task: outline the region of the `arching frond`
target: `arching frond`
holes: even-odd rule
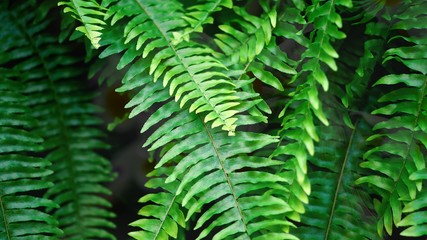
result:
[[[413,45],[411,41],[407,41],[407,47],[390,47],[384,54],[384,62],[394,60],[403,64],[406,68],[404,73],[393,73],[380,78],[374,85],[389,86],[389,90],[377,100],[382,105],[372,112],[375,114],[385,116],[387,119],[377,124],[374,128],[377,133],[371,136],[368,140],[372,142],[381,141],[379,146],[374,145],[363,157],[367,160],[361,165],[372,170],[377,174],[361,177],[357,183],[368,183],[380,197],[374,201],[376,209],[381,219],[378,225],[378,231],[381,235],[384,227],[388,234],[392,234],[393,227],[401,221],[404,206],[415,200],[420,191],[425,192],[423,185],[423,178],[416,177],[418,172],[425,171],[425,163],[424,155],[427,149],[424,137],[427,131],[426,124],[427,81],[425,64],[427,60],[426,52],[421,50],[426,44]],[[392,29],[408,30],[426,28],[421,22],[415,19],[425,18],[425,13],[418,11],[419,4],[426,3],[414,1],[415,2],[407,2],[399,13],[394,15],[395,19]],[[389,41],[401,38],[407,38],[398,34]],[[411,39],[421,39],[422,37],[415,34]],[[409,230],[404,235],[418,234]],[[404,220],[402,226],[407,226],[408,222]],[[405,212],[409,215],[418,213]],[[413,222],[414,226],[418,224]]]
[[[289,24],[296,20],[286,20],[286,15],[281,24],[286,29],[275,31],[282,36],[296,42],[306,49],[301,55],[298,63],[301,69],[297,74],[293,76],[291,83],[294,87],[290,95],[290,99],[286,104],[279,116],[282,118],[282,127],[279,134],[282,136],[281,146],[278,147],[273,154],[293,163],[295,174],[294,188],[299,190],[293,190],[289,200],[294,210],[301,214],[305,212],[304,204],[308,203],[308,196],[311,191],[310,185],[307,175],[307,159],[308,155],[314,156],[315,151],[314,142],[320,140],[314,121],[317,117],[324,125],[328,125],[329,122],[322,109],[322,104],[319,98],[318,85],[322,86],[323,90],[327,91],[329,87],[329,83],[326,72],[327,66],[334,71],[338,70],[334,59],[339,57],[332,44],[335,40],[339,40],[345,38],[345,34],[338,29],[342,27],[342,21],[340,15],[336,8],[339,4],[347,7],[351,7],[351,1],[313,1],[313,5],[304,7],[304,5],[296,3],[294,7],[289,11],[295,15],[300,15],[301,10],[305,10],[307,15],[307,23],[304,27],[313,26],[308,43],[293,24]],[[299,23],[305,23],[301,19]]]
[[[176,1],[169,1],[167,10],[157,1],[126,0],[112,3],[107,14],[113,24],[126,16],[132,18],[125,27],[123,35],[126,44],[130,42],[127,46],[120,46],[120,49],[107,48],[101,56],[106,56],[119,51],[126,51],[118,66],[119,69],[125,66],[136,58],[141,57],[150,59],[149,68],[149,74],[153,76],[154,81],[161,79],[164,87],[169,86],[169,94],[174,96],[176,101],[180,101],[180,106],[184,106],[188,101],[191,111],[198,113],[206,113],[204,120],[206,123],[211,122],[213,127],[219,127],[233,135],[236,125],[236,111],[231,108],[238,105],[235,86],[224,72],[227,68],[214,57],[212,50],[193,42],[185,42],[175,45],[173,33],[187,27],[188,23],[183,20],[182,6]]]
[[[54,173],[44,177],[45,180],[52,183],[44,197],[52,200],[61,207],[54,209],[48,209],[59,222],[59,226],[64,232],[61,238],[76,239],[90,239],[96,237],[115,239],[105,228],[115,227],[108,219],[115,215],[109,211],[110,203],[100,196],[110,192],[100,184],[112,180],[111,167],[107,160],[95,153],[94,149],[105,148],[106,144],[99,140],[104,134],[95,127],[101,121],[91,115],[99,110],[90,103],[92,96],[84,91],[79,80],[85,74],[73,65],[82,63],[82,59],[73,55],[73,47],[57,44],[57,38],[50,33],[49,27],[54,18],[47,18],[34,24],[34,16],[27,4],[16,5],[8,12],[10,16],[3,21],[6,26],[2,32],[8,32],[6,43],[2,60],[5,65],[9,65],[16,71],[20,73],[19,82],[23,87],[22,93],[30,96],[26,102],[27,106],[32,110],[27,113],[36,121],[34,132],[46,140],[40,145],[48,161],[53,164],[48,169]]]
[[[50,200],[36,196],[31,192],[37,190],[44,190],[54,185],[50,182],[43,180],[43,178],[53,173],[48,169],[51,164],[47,159],[40,158],[35,156],[41,151],[40,145],[44,140],[36,135],[33,130],[35,123],[34,119],[30,117],[28,113],[30,110],[25,104],[29,99],[22,94],[22,87],[18,82],[7,79],[8,71],[4,71],[0,68],[0,104],[1,108],[0,119],[0,238],[9,240],[14,239],[56,239],[63,232],[57,227],[58,223],[54,217],[41,210],[42,207],[57,208],[57,204]],[[5,11],[0,11],[0,18],[4,23],[5,17]]]
[[[345,38],[345,34],[337,29],[342,27],[342,23],[341,16],[336,11],[336,5],[343,5],[349,7],[351,6],[351,1],[329,1],[322,4],[321,1],[314,1],[314,4],[306,9],[308,13],[308,23],[311,23],[314,29],[310,36],[311,43],[306,45],[307,49],[301,56],[304,61],[301,67],[301,71],[294,77],[294,81],[300,85],[293,94],[293,101],[302,102],[298,104],[300,107],[301,115],[305,115],[305,123],[303,128],[301,129],[307,136],[303,142],[309,154],[313,156],[314,150],[313,140],[318,142],[318,138],[314,128],[311,127],[313,118],[312,113],[327,126],[327,120],[323,115],[321,108],[321,104],[318,97],[317,83],[321,85],[324,91],[328,91],[329,85],[322,63],[327,65],[331,70],[336,71],[337,67],[334,59],[339,57],[331,44],[336,39],[341,39]],[[306,79],[298,81],[303,73],[307,73]],[[286,120],[284,120],[282,125],[286,126]],[[295,119],[295,116],[288,119]]]
[[[249,154],[277,140],[267,135],[236,132],[236,136],[232,137],[220,131],[213,131],[208,128],[197,115],[180,110],[176,103],[168,102],[157,110],[144,125],[142,132],[160,121],[165,121],[148,139],[145,145],[151,145],[150,150],[155,150],[173,141],[177,143],[167,150],[155,168],[161,169],[179,156],[180,159],[166,180],[167,184],[179,183],[172,195],[168,195],[174,198],[181,198],[180,203],[188,209],[186,220],[190,219],[193,214],[206,205],[210,206],[198,219],[196,229],[205,226],[198,239],[206,238],[219,239],[233,239],[237,238],[250,239],[264,233],[271,232],[271,227],[276,225],[288,227],[292,225],[289,221],[277,221],[258,214],[262,212],[269,212],[273,215],[282,215],[288,213],[291,209],[286,202],[280,199],[283,188],[279,183],[285,183],[290,180],[285,176],[276,175],[262,170],[281,163],[258,156],[247,156]],[[285,233],[279,228],[277,232],[279,239],[291,236]],[[188,145],[189,141],[196,141],[196,145]],[[172,114],[169,118],[164,119],[161,116]],[[145,231],[149,231],[144,225],[140,225]],[[270,192],[266,191],[269,185]],[[276,190],[270,188],[276,186]],[[166,115],[165,111],[171,112]],[[260,227],[264,226],[267,231]],[[177,218],[172,218],[177,222]]]
[[[126,107],[133,107],[130,115],[134,116],[156,105],[158,109],[151,115],[140,131],[144,133],[151,128],[156,128],[144,144],[151,151],[160,150],[167,147],[157,165],[153,175],[157,176],[153,187],[161,187],[165,190],[162,194],[163,198],[159,200],[157,195],[149,195],[140,200],[149,204],[141,210],[142,219],[131,224],[142,229],[130,234],[137,239],[158,239],[176,237],[184,223],[179,215],[186,214],[186,222],[201,208],[208,208],[204,214],[198,217],[196,228],[205,227],[198,238],[229,239],[241,238],[246,239],[260,237],[264,234],[271,234],[280,239],[293,238],[287,233],[293,224],[285,220],[276,221],[273,217],[279,215],[285,216],[291,209],[286,202],[280,199],[280,195],[287,194],[286,185],[290,178],[285,174],[274,175],[272,167],[282,163],[257,155],[257,151],[267,145],[277,142],[276,138],[269,135],[237,131],[234,136],[228,136],[224,131],[212,129],[207,125],[201,116],[191,111],[192,105],[181,106],[170,98],[169,92],[160,81],[153,81],[154,76],[150,75],[150,62],[142,58],[133,63],[122,80],[123,86],[116,91],[132,91],[135,95]],[[243,114],[238,116],[238,124],[256,124],[264,120],[243,113],[253,108],[260,101],[258,95],[242,91],[235,93],[239,101],[246,100],[245,104],[234,106],[234,110]],[[104,43],[109,46],[102,56],[120,52],[127,47],[122,37],[120,37]],[[240,89],[244,89],[250,81],[240,80],[233,83]],[[152,215],[144,209],[158,209],[158,214]],[[114,30],[107,32],[103,36],[117,36]],[[271,217],[258,214],[264,211],[271,213]],[[120,61],[127,57],[125,52]]]
[[[383,139],[384,143],[381,145],[373,148],[365,154],[366,162],[362,163],[362,166],[373,170],[378,171],[377,175],[361,177],[357,183],[368,183],[375,187],[376,191],[381,195],[382,200],[377,203],[377,209],[382,217],[384,222],[384,226],[389,234],[392,234],[393,221],[396,225],[401,219],[402,211],[402,201],[407,201],[415,198],[418,191],[422,190],[422,181],[413,181],[408,178],[416,171],[425,169],[425,161],[422,153],[427,146],[423,144],[419,145],[419,141],[424,140],[419,138],[425,134],[425,130],[419,125],[423,120],[423,112],[422,103],[426,101],[426,91],[427,79],[425,75],[417,74],[404,74],[400,75],[388,75],[380,79],[376,85],[383,84],[391,85],[398,84],[405,84],[406,87],[395,90],[383,96],[379,101],[388,104],[372,113],[390,116],[391,118],[374,126],[376,130],[383,130],[384,132],[373,135],[367,140]],[[382,229],[382,223],[378,228],[379,233]],[[382,158],[388,159],[386,162]],[[394,98],[391,96],[400,96]]]
[[[351,81],[345,84],[345,93],[341,99],[343,104],[346,108],[350,108],[356,103],[354,102],[363,97],[366,90],[370,84],[370,80],[377,64],[379,64],[379,60],[381,59],[384,52],[387,39],[389,32],[390,25],[386,23],[376,22],[367,23],[364,34],[369,38],[364,41],[364,47],[362,55],[359,59],[357,67],[355,70],[356,74],[352,77]],[[347,65],[349,61],[344,61]]]

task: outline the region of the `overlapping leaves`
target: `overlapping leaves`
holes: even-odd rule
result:
[[[250,14],[245,7],[234,7],[233,10],[236,16],[218,26],[221,32],[215,35],[214,41],[221,50],[224,55],[221,60],[228,66],[244,71],[245,76],[254,76],[262,82],[283,92],[283,86],[277,75],[272,72],[268,68],[274,69],[282,74],[296,74],[294,68],[295,62],[288,58],[287,54],[281,50],[276,44],[273,32],[278,22],[277,9],[276,3],[271,7],[269,1],[259,1],[260,7],[264,10],[260,17]]]
[[[189,112],[187,108],[181,109],[178,103],[171,101],[167,89],[163,88],[160,80],[154,83],[151,76],[146,74],[149,69],[149,64],[142,58],[133,64],[123,80],[123,86],[118,91],[139,90],[128,106],[136,105],[133,111],[145,111],[154,104],[161,103],[161,107],[149,118],[140,132],[145,132],[150,128],[157,126],[155,130],[146,141],[145,146],[149,146],[151,151],[164,148],[173,143],[164,153],[153,175],[160,177],[149,183],[149,187],[161,187],[165,190],[160,201],[157,195],[147,195],[140,201],[152,203],[141,209],[140,213],[144,218],[131,224],[143,229],[130,235],[138,239],[159,239],[170,236],[175,238],[179,232],[179,226],[184,227],[185,223],[182,217],[186,213],[186,222],[196,212],[205,205],[214,204],[199,218],[196,228],[205,227],[199,238],[210,236],[210,231],[217,231],[214,239],[221,239],[239,236],[247,238],[251,235],[257,236],[261,230],[260,226],[277,225],[292,225],[288,222],[264,219],[258,215],[262,210],[275,209],[276,214],[283,214],[290,210],[285,202],[274,196],[274,191],[266,194],[267,186],[276,186],[279,190],[284,188],[277,182],[286,182],[287,178],[278,176],[260,170],[280,163],[266,158],[247,155],[270,143],[278,141],[269,135],[237,132],[235,137],[229,137],[226,132],[210,129],[202,120],[200,116]],[[261,207],[250,203],[250,199],[262,198],[266,200]],[[243,121],[251,124],[250,117],[241,116]],[[174,166],[173,170],[164,170],[170,163]],[[157,214],[153,215],[147,209],[157,209]],[[277,236],[289,236],[278,230]],[[239,94],[242,98],[251,94]],[[213,222],[207,223],[207,221],[213,218]],[[248,189],[243,186],[253,185]],[[166,177],[166,185],[162,184]],[[196,144],[187,144],[192,141]],[[240,106],[247,108],[252,106]]]
[[[171,184],[172,190],[168,188],[165,194],[171,200],[167,203],[176,210],[167,212],[173,220],[172,225],[165,222],[161,222],[163,230],[171,236],[177,236],[176,222],[183,226],[181,215],[183,211],[177,211],[176,201],[186,209],[186,222],[190,219],[193,214],[206,205],[210,205],[198,219],[196,229],[205,226],[198,239],[211,236],[215,239],[232,239],[239,238],[248,239],[252,236],[260,236],[261,226],[268,226],[283,225],[288,228],[290,223],[286,221],[279,221],[263,217],[260,213],[270,212],[274,215],[281,215],[292,210],[279,196],[283,193],[274,190],[274,186],[279,190],[285,188],[278,183],[282,182],[286,183],[289,179],[261,170],[281,163],[261,157],[247,155],[277,140],[267,135],[237,132],[233,138],[221,131],[213,131],[205,126],[200,117],[185,110],[180,110],[174,101],[168,102],[157,110],[148,120],[143,127],[142,132],[154,125],[160,120],[165,121],[149,138],[145,144],[151,146],[150,151],[164,146],[172,141],[176,142],[165,153],[156,167],[162,172],[163,166],[175,162],[177,157],[179,160],[167,175],[166,183]],[[153,235],[153,230],[148,229],[142,222],[138,221],[134,224],[144,229],[131,235],[139,239],[156,239],[161,235]],[[279,231],[270,233],[282,238],[289,235]],[[150,200],[157,203],[153,196],[143,197],[143,201]],[[165,119],[161,116],[173,115],[169,118]],[[155,217],[159,219],[168,219],[169,217],[159,217]],[[195,141],[194,145],[188,144],[189,141]],[[266,192],[268,185],[271,192]],[[235,141],[236,137],[240,141]]]
[[[306,210],[301,219],[302,226],[300,226],[295,230],[295,234],[301,239],[379,239],[376,233],[375,224],[376,218],[371,214],[370,197],[362,188],[357,188],[354,182],[360,175],[363,172],[358,165],[361,160],[364,148],[363,144],[364,140],[362,133],[369,131],[368,126],[361,119],[352,130],[341,121],[334,121],[332,126],[318,126],[319,132],[323,137],[321,142],[316,147],[316,156],[308,158],[312,164],[308,176],[312,185],[312,190]],[[327,109],[336,113],[337,119],[342,120],[343,118],[337,110]],[[328,115],[332,114],[330,111]]]
[[[204,30],[205,25],[214,23],[214,19],[212,16],[213,13],[220,11],[225,8],[232,8],[233,4],[232,0],[198,0],[194,5],[188,6],[185,10],[185,20],[191,25],[187,28],[180,32],[174,32],[175,42],[179,42],[183,40],[188,41],[190,40],[190,36],[194,33],[203,33],[203,28]]]
[[[412,226],[402,234],[409,236],[420,236],[425,233],[425,227],[418,222],[409,220],[412,216],[420,214],[421,208],[406,207],[407,203],[411,207],[418,194],[424,195],[425,190],[423,186],[425,180],[420,173],[424,172],[426,162],[424,157],[427,147],[425,139],[427,129],[425,125],[426,121],[427,83],[425,64],[427,56],[422,50],[426,43],[414,45],[412,43],[422,41],[423,37],[416,34],[408,38],[399,34],[391,38],[390,42],[402,38],[409,44],[404,47],[391,47],[384,53],[384,62],[394,61],[401,62],[406,68],[406,73],[393,73],[380,78],[374,85],[396,87],[386,93],[377,100],[382,105],[372,113],[384,116],[388,119],[377,124],[374,128],[377,132],[368,139],[372,142],[382,141],[380,145],[374,147],[363,156],[368,160],[361,166],[374,170],[378,174],[359,178],[358,183],[369,183],[382,198],[373,201],[381,219],[378,225],[378,231],[381,236],[383,225],[388,234],[392,234],[393,225],[404,226]],[[408,2],[403,6],[403,10],[394,16],[396,20],[391,29],[407,30],[425,28],[424,24],[414,19],[422,18],[426,15],[418,10],[419,4],[426,4],[421,2]],[[403,212],[409,214],[406,220],[402,220]]]
[[[53,183],[43,180],[43,178],[53,173],[48,169],[51,164],[48,160],[36,156],[41,150],[40,144],[44,141],[32,131],[35,124],[35,120],[28,115],[29,109],[25,104],[28,100],[22,93],[22,88],[18,82],[6,78],[11,72],[0,69],[0,104],[2,108],[0,115],[0,239],[21,239],[25,238],[50,239],[56,239],[62,232],[58,227],[58,223],[56,219],[41,209],[43,207],[58,208],[57,204],[50,200],[33,195],[31,192],[35,190],[44,190],[47,188],[52,187]],[[5,20],[4,12],[0,12],[0,19]]]
[[[159,239],[179,236],[180,230],[200,208],[207,208],[199,218],[195,228],[205,227],[198,238],[229,239],[241,238],[246,239],[260,237],[264,234],[284,238],[293,237],[284,231],[293,225],[285,220],[276,220],[273,216],[288,214],[292,209],[280,197],[287,192],[285,186],[289,179],[287,175],[275,175],[271,167],[281,163],[255,154],[257,150],[278,140],[269,135],[238,131],[233,138],[220,129],[216,130],[206,124],[203,112],[193,111],[193,104],[183,105],[173,101],[174,95],[170,96],[171,83],[169,89],[163,84],[169,73],[156,75],[156,70],[152,71],[152,63],[157,55],[152,58],[148,55],[143,59],[145,50],[140,49],[132,53],[135,42],[128,41],[123,37],[119,28],[112,29],[102,36],[110,36],[101,44],[109,45],[103,53],[103,57],[119,52],[126,51],[121,58],[119,68],[129,59],[134,60],[126,74],[118,91],[131,91],[134,96],[126,107],[133,108],[130,115],[134,116],[155,106],[158,108],[145,123],[141,131],[143,134],[152,127],[155,131],[150,135],[144,145],[151,151],[162,150],[163,153],[152,175],[156,177],[147,186],[155,188],[160,187],[164,189],[163,193],[146,195],[140,201],[148,204],[139,211],[142,218],[131,224],[142,229],[131,233],[136,239]],[[236,117],[240,125],[259,123],[262,119],[250,114],[260,100],[257,94],[240,91],[235,93],[236,99],[245,103],[232,107],[241,114]],[[201,53],[210,53],[184,42],[176,48],[179,54],[181,48]],[[233,82],[237,89],[244,89],[251,81],[239,80]],[[212,79],[212,84],[227,87],[222,79]],[[223,89],[212,88],[212,93],[219,95],[223,93]],[[271,212],[271,217],[259,214],[263,212]],[[150,209],[156,209],[156,213],[148,211]],[[207,62],[214,66],[216,62]],[[209,60],[215,58],[207,56]],[[249,111],[248,115],[243,113]],[[113,14],[112,19],[116,20]]]
[[[99,42],[101,38],[101,31],[106,23],[102,20],[106,12],[100,8],[102,7],[94,0],[68,0],[66,1],[61,1],[57,4],[60,6],[64,6],[64,13],[71,13],[71,16],[83,24],[83,25],[76,28],[76,30],[84,34],[90,41],[94,48],[99,48]]]
[[[104,56],[114,52],[126,50],[118,66],[119,70],[139,56],[150,59],[149,74],[153,76],[154,81],[161,79],[164,87],[169,86],[169,94],[174,96],[176,101],[180,102],[181,108],[188,102],[190,106],[189,110],[198,113],[205,113],[204,122],[212,122],[212,127],[221,127],[232,135],[235,129],[237,118],[233,116],[238,112],[232,108],[238,105],[235,86],[224,72],[225,66],[212,56],[212,50],[199,45],[194,42],[185,42],[175,45],[173,33],[189,26],[183,19],[182,6],[176,1],[169,1],[167,9],[153,1],[146,1],[126,0],[112,3],[105,0],[105,6],[110,6],[107,15],[113,24],[126,16],[132,19],[126,24],[123,34],[126,43],[132,42],[129,49],[123,46],[119,49],[107,48],[104,52]]]
[[[115,227],[108,219],[115,215],[109,211],[110,203],[99,195],[110,193],[101,183],[112,180],[111,167],[108,161],[94,152],[95,149],[106,148],[106,144],[99,140],[104,134],[95,127],[101,122],[90,114],[97,113],[97,108],[90,103],[92,96],[84,91],[79,80],[84,72],[74,66],[82,62],[81,58],[73,56],[73,47],[58,44],[56,36],[48,32],[54,17],[35,20],[35,14],[30,13],[31,5],[27,4],[12,4],[13,8],[8,11],[9,17],[4,19],[5,24],[2,32],[8,38],[3,40],[2,63],[19,73],[19,83],[22,87],[22,93],[29,96],[25,103],[31,110],[27,114],[36,121],[33,126],[34,132],[45,140],[38,143],[42,154],[51,165],[48,170],[53,174],[44,174],[43,178],[48,182],[52,183],[44,197],[52,200],[61,208],[52,208],[52,203],[48,209],[59,223],[59,227],[64,231],[62,238],[77,239],[89,239],[95,237],[115,239],[105,228]],[[39,188],[27,182],[23,189]],[[31,231],[42,231],[47,228],[33,226]],[[33,217],[30,213],[26,218]],[[18,184],[15,188],[19,190]]]

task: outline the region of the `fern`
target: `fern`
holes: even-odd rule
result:
[[[111,165],[95,151],[109,147],[101,140],[105,135],[98,127],[101,121],[92,115],[100,110],[90,103],[94,97],[81,86],[86,74],[110,85],[121,78],[116,91],[130,97],[125,117],[110,124],[109,129],[119,125],[128,117],[143,116],[141,133],[155,166],[145,186],[153,191],[140,198],[139,219],[132,222],[130,236],[137,239],[381,239],[401,236],[422,237],[427,236],[426,213],[426,193],[427,113],[426,104],[427,74],[424,1],[277,0],[243,1],[215,0],[198,1],[178,0],[157,1],[151,0],[62,0],[58,2],[34,0],[26,2],[3,1],[0,5],[0,51],[0,209],[0,239],[116,239],[108,230],[114,228],[110,203],[102,197],[111,193],[102,183],[112,181]]]
[[[18,82],[5,78],[10,75],[9,71],[3,70],[0,72],[3,79],[0,82],[0,103],[3,110],[0,116],[0,146],[0,239],[56,239],[63,232],[57,227],[58,223],[55,218],[51,216],[40,208],[45,207],[56,208],[59,206],[51,200],[33,195],[31,192],[35,190],[44,190],[54,185],[50,182],[46,181],[43,178],[53,173],[48,169],[51,164],[47,159],[40,158],[35,156],[41,151],[40,144],[44,140],[35,134],[32,128],[35,124],[35,120],[28,115],[29,110],[25,103],[29,99],[22,94],[22,89]],[[2,19],[4,19],[4,12],[2,12]]]
[[[180,42],[180,40],[184,40],[189,41],[191,33],[199,32],[203,32],[203,29],[206,24],[213,24],[214,19],[211,15],[216,12],[221,11],[223,7],[228,8],[232,8],[233,2],[229,0],[214,0],[212,1],[199,1],[198,0],[199,4],[192,5],[185,9],[185,18],[188,23],[190,23],[190,27],[186,29],[181,33],[177,32],[174,33],[176,42]]]
[[[81,22],[83,25],[76,28],[76,30],[82,33],[89,39],[92,44],[94,48],[99,48],[99,42],[101,38],[101,34],[102,26],[106,24],[101,20],[104,16],[104,11],[101,11],[100,6],[95,0],[88,1],[78,0],[72,0],[70,1],[61,1],[57,4],[60,6],[65,6],[64,13],[70,12],[73,18],[74,18]],[[73,36],[73,38],[77,38],[77,36]]]
[[[147,74],[150,68],[149,63],[143,59],[139,59],[130,68],[123,80],[123,86],[118,91],[138,90],[133,99],[129,102],[128,107],[134,107],[131,116],[146,110],[157,102],[163,104],[147,121],[141,131],[143,133],[160,122],[162,123],[147,140],[144,146],[151,146],[149,150],[153,151],[167,146],[173,142],[178,142],[168,149],[160,160],[153,175],[166,177],[167,187],[171,184],[177,188],[164,187],[166,191],[161,202],[154,194],[141,198],[142,202],[149,201],[153,203],[141,209],[140,213],[144,218],[131,224],[141,227],[141,231],[130,233],[136,239],[162,239],[168,236],[176,237],[178,233],[178,225],[184,227],[184,223],[180,216],[187,211],[187,220],[200,208],[209,203],[213,204],[206,213],[200,217],[196,227],[201,227],[211,216],[207,213],[220,214],[217,218],[222,220],[212,221],[198,238],[206,237],[210,231],[219,227],[225,228],[215,234],[214,239],[220,239],[233,235],[237,228],[242,238],[247,238],[251,235],[259,235],[259,224],[270,225],[291,224],[285,221],[274,221],[263,219],[252,208],[257,207],[264,210],[276,209],[278,214],[287,212],[290,208],[286,208],[287,204],[270,193],[266,195],[258,193],[247,193],[240,185],[250,183],[254,184],[251,189],[264,192],[267,183],[287,180],[283,177],[275,176],[267,172],[255,172],[258,168],[276,165],[281,162],[272,161],[262,157],[252,157],[245,155],[276,141],[272,136],[249,133],[239,134],[231,138],[221,131],[213,131],[205,123],[202,118],[186,108],[181,110],[179,104],[169,100],[168,90],[163,88],[160,81],[153,82],[153,77]],[[125,47],[124,38],[105,43],[118,52]],[[265,206],[247,205],[250,198],[256,199],[262,197],[267,200]],[[246,93],[239,93],[235,95],[247,100],[257,95]],[[148,209],[159,209],[158,214],[153,216],[144,210]],[[162,170],[167,163],[176,165],[173,170]],[[240,116],[243,122],[251,123],[249,116]],[[197,145],[191,145],[185,144],[191,139],[197,139]],[[244,109],[236,110],[241,112],[257,104],[254,102]],[[160,183],[156,180],[156,185],[147,184],[152,187],[160,187]],[[114,53],[108,49],[101,55]],[[279,236],[288,235],[284,233],[273,233]],[[107,32],[104,34],[113,36],[114,32]],[[243,80],[238,86],[249,83]],[[184,209],[180,209],[177,204],[182,205]],[[242,168],[249,168],[241,172]],[[230,206],[225,209],[221,206]],[[231,141],[237,138],[237,142]]]
[[[244,71],[241,78],[244,78],[246,74],[254,76],[261,81],[283,92],[283,86],[279,79],[273,74],[264,68],[271,67],[278,70],[283,73],[292,74],[296,73],[294,69],[289,65],[294,63],[282,52],[273,43],[272,32],[277,22],[277,13],[276,6],[269,6],[267,1],[261,1],[260,3],[265,12],[259,17],[249,14],[244,7],[234,7],[234,11],[237,16],[236,18],[219,26],[222,33],[216,34],[214,41],[225,55],[223,57],[228,66]]]
[[[412,178],[412,174],[425,169],[425,162],[424,155],[426,147],[422,136],[426,135],[425,116],[426,87],[427,81],[425,68],[420,66],[425,60],[425,54],[411,54],[412,51],[417,51],[425,45],[389,48],[385,53],[384,63],[392,59],[401,62],[408,68],[409,72],[404,74],[389,74],[378,80],[374,85],[384,85],[395,86],[401,83],[402,87],[388,92],[377,100],[383,105],[372,113],[387,116],[387,120],[377,124],[374,128],[378,133],[371,136],[370,141],[381,139],[384,143],[369,150],[364,156],[367,160],[361,166],[377,171],[377,175],[365,176],[357,180],[358,183],[369,183],[382,198],[374,200],[375,207],[381,219],[378,223],[378,231],[381,236],[383,227],[384,226],[388,234],[392,234],[393,225],[399,224],[402,218],[402,210],[406,203],[415,200],[419,191],[424,192],[422,178]],[[416,9],[420,3],[406,3],[405,9],[396,15],[396,20],[391,29],[401,29],[405,30],[423,28],[422,24],[418,24],[413,19],[418,16],[422,18],[423,14]],[[420,235],[408,229],[404,235],[415,236]],[[403,221],[403,225],[408,226],[407,222]],[[390,40],[396,39],[397,35]],[[405,53],[401,50],[405,49]]]
[[[8,34],[9,39],[4,52],[3,64],[13,66],[14,70],[19,73],[19,82],[23,85],[22,94],[29,96],[26,105],[31,109],[27,115],[37,122],[33,125],[34,133],[43,138],[44,142],[38,142],[40,148],[46,156],[46,160],[52,164],[47,171],[52,174],[45,173],[40,175],[47,182],[54,185],[43,185],[49,188],[44,197],[52,200],[61,208],[52,208],[52,203],[48,209],[57,220],[64,233],[62,237],[72,239],[87,239],[98,237],[114,239],[115,238],[103,228],[111,228],[115,226],[107,219],[115,215],[105,209],[110,207],[109,203],[97,194],[109,194],[109,190],[99,184],[112,180],[110,165],[105,159],[95,153],[94,149],[107,147],[102,141],[98,140],[104,134],[94,127],[100,121],[90,115],[98,110],[89,102],[93,96],[83,93],[79,82],[74,79],[81,77],[82,72],[72,66],[82,61],[72,55],[73,48],[58,45],[56,37],[49,34],[47,28],[54,18],[48,18],[34,22],[35,14],[26,14],[25,18],[16,17],[32,7],[28,3],[13,7],[7,18],[2,18],[8,27],[4,29]],[[25,54],[15,54],[20,52]]]
[[[306,213],[302,217],[300,222],[304,225],[297,228],[295,232],[300,239],[377,239],[375,228],[373,224],[376,219],[370,214],[366,204],[371,200],[367,193],[360,189],[357,189],[354,182],[363,172],[358,166],[364,147],[360,146],[364,141],[364,136],[361,134],[369,131],[365,122],[357,122],[353,129],[349,129],[342,120],[338,122],[332,122],[330,127],[319,126],[319,134],[323,136],[323,140],[316,148],[317,153],[314,157],[310,157],[309,160],[314,166],[308,174],[313,190],[310,196],[310,203],[307,207]],[[334,114],[337,119],[343,120],[342,113],[329,109],[328,115]],[[324,204],[328,202],[333,204]]]
[[[187,23],[182,20],[182,7],[178,2],[170,1],[168,12],[153,2],[129,1],[121,1],[110,7],[107,17],[112,19],[113,24],[125,16],[131,16],[132,20],[127,25],[124,30],[125,44],[136,38],[136,51],[129,48],[117,67],[122,68],[134,59],[141,51],[143,59],[156,49],[156,53],[151,58],[149,74],[153,74],[154,81],[164,74],[163,81],[163,86],[169,86],[169,91],[182,106],[189,101],[191,102],[190,110],[197,112],[208,112],[203,121],[212,122],[213,127],[221,126],[232,135],[234,131],[237,118],[233,117],[237,112],[231,108],[239,104],[236,100],[234,85],[221,70],[225,68],[221,63],[211,56],[212,52],[207,49],[203,49],[195,43],[183,43],[175,46],[173,42],[173,32],[186,27]],[[103,56],[108,55],[108,47]],[[221,91],[217,90],[219,84]],[[144,31],[149,28],[152,31]]]
[[[426,211],[424,210],[426,206],[425,202],[426,200],[426,192],[424,191],[418,195],[417,199],[412,201],[408,202],[402,210],[403,213],[409,214],[403,218],[396,226],[403,227],[408,227],[400,234],[403,236],[417,237],[421,237],[426,235],[426,230],[425,217]],[[418,180],[425,179],[425,177],[420,178],[419,179],[415,173],[411,179],[412,180]]]

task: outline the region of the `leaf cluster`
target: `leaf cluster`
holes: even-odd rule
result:
[[[47,208],[47,212],[21,207],[39,213],[38,221],[51,227],[49,231],[33,234],[64,236],[71,239],[114,238],[105,228],[114,228],[109,219],[115,215],[109,211],[110,204],[98,195],[110,193],[101,183],[112,180],[109,163],[93,150],[106,147],[100,139],[104,134],[95,128],[99,121],[91,115],[98,110],[89,103],[92,96],[82,92],[74,79],[82,76],[91,63],[92,56],[99,56],[98,67],[113,58],[117,59],[116,69],[125,73],[116,91],[132,96],[126,107],[130,118],[149,112],[140,131],[146,138],[143,147],[154,154],[155,167],[146,186],[157,191],[141,197],[139,219],[129,224],[135,229],[128,234],[135,239],[186,239],[188,232],[196,231],[197,239],[380,239],[399,236],[425,237],[427,233],[426,216],[427,93],[426,4],[423,0],[399,1],[396,6],[386,1],[333,0],[289,1],[265,0],[251,1],[209,0],[186,1],[182,0],[115,0],[91,1],[65,0],[58,3],[63,10],[60,32],[54,37],[44,32],[54,19],[45,13],[57,8],[42,1],[43,10],[22,19],[16,18],[17,14],[34,6],[29,3],[20,7],[13,4],[2,12],[2,18],[12,23],[3,27],[1,68],[6,94],[17,94],[9,99],[33,110],[28,113],[22,110],[13,113],[23,119],[10,126],[10,115],[2,116],[0,138],[6,142],[0,149],[24,161],[24,153],[41,151],[42,157],[34,155],[34,164],[15,169],[15,161],[8,159],[0,163],[18,173],[12,175],[0,170],[0,184],[11,183],[12,191],[0,192],[0,205],[6,212],[0,232],[14,237],[14,207],[1,202],[21,201],[18,181],[35,178],[41,181],[37,189],[50,188],[36,202]],[[66,38],[75,39],[84,34],[87,50],[86,64],[65,45],[57,44]],[[16,77],[22,86],[14,86]],[[12,148],[28,146],[28,150]]]

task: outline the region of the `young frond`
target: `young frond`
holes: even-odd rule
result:
[[[276,43],[276,39],[273,34],[278,21],[277,14],[277,6],[268,6],[268,1],[260,1],[259,3],[264,11],[260,17],[251,14],[243,7],[234,7],[233,10],[235,17],[219,26],[221,32],[215,35],[214,41],[224,55],[220,57],[230,68],[242,70],[245,76],[251,77],[254,76],[262,82],[275,88],[280,91],[284,90],[282,83],[278,76],[268,68],[274,69],[283,74],[296,74],[295,68],[296,62],[289,59],[287,55]]]

